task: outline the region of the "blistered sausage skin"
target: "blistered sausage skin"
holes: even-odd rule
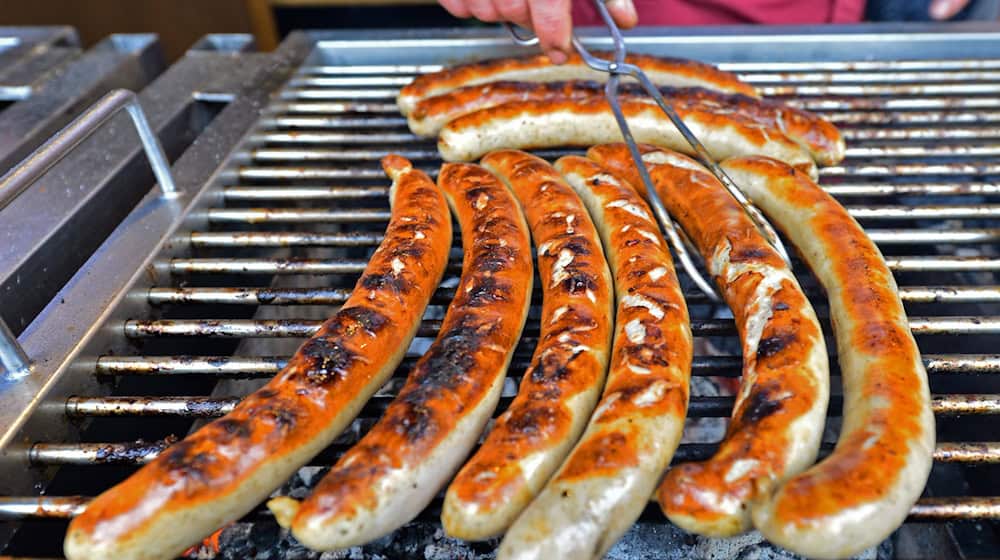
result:
[[[650,210],[633,189],[589,159],[569,155],[556,161],[556,167],[584,200],[598,228],[614,274],[617,309],[614,342],[606,386],[601,399],[580,440],[553,478],[510,528],[499,548],[498,559],[539,560],[600,558],[640,515],[679,443],[687,408],[693,340],[686,306],[668,250]]]
[[[451,536],[475,541],[502,533],[538,492],[565,457],[581,433],[602,389],[611,344],[612,318],[612,282],[596,228],[579,197],[552,166],[538,157],[512,149],[489,153],[480,163],[511,187],[524,212],[537,248],[538,271],[543,293],[539,341],[515,399],[499,419],[476,454],[466,463],[447,490],[442,515],[444,529]]]
[[[661,87],[660,91],[668,102],[679,108],[709,110],[721,113],[739,114],[759,124],[779,130],[808,151],[816,162],[823,165],[833,165],[841,161],[845,154],[845,141],[836,126],[820,116],[773,100],[761,99],[738,94],[729,94],[701,88],[683,88]],[[515,101],[540,101],[586,99],[604,96],[603,84],[591,81],[550,82],[546,83],[502,81],[464,87],[422,100],[407,117],[409,128],[414,134],[431,137],[436,136],[447,123],[463,115]],[[638,84],[621,84],[619,91],[623,99],[653,101]]]
[[[726,435],[714,457],[704,462],[683,464],[669,470],[657,493],[661,508],[673,523],[690,532],[717,537],[736,535],[751,529],[750,505],[759,497],[769,495],[775,485],[809,467],[815,461],[822,435],[829,394],[828,356],[816,314],[786,263],[759,232],[746,213],[711,173],[689,158],[677,153],[642,145],[644,163],[667,210],[693,241],[735,318],[742,346],[743,364],[741,384]],[[623,144],[593,147],[587,155],[634,184],[642,184],[628,150]]]
[[[502,80],[530,82],[546,82],[572,80],[585,80],[606,81],[608,74],[591,69],[577,53],[572,53],[564,64],[554,65],[545,55],[494,59],[448,67],[439,71],[419,76],[402,88],[397,98],[397,105],[404,116],[409,114],[418,102],[426,98],[467,86]],[[722,71],[711,65],[691,60],[661,57],[639,54],[630,54],[625,61],[640,66],[654,84],[681,87],[701,87],[731,93],[736,93],[756,97],[757,93],[753,87],[732,74]],[[611,53],[595,52],[596,57],[611,59]]]
[[[827,293],[838,353],[844,393],[843,424],[836,448],[829,457],[779,487],[774,495],[752,510],[753,523],[769,540],[805,556],[820,558],[847,557],[882,541],[903,522],[910,508],[921,494],[929,474],[935,442],[935,428],[926,374],[893,277],[877,247],[845,209],[807,177],[774,160],[763,158],[742,158],[726,161],[723,167],[773,223],[789,237]]]
[[[448,123],[441,131],[438,142],[438,149],[444,159],[451,161],[470,161],[496,149],[510,148],[521,149],[551,148],[562,146],[589,146],[623,140],[608,102],[601,97],[583,100],[533,101],[513,102],[467,114]],[[729,157],[751,155],[767,155],[800,168],[811,175],[816,175],[816,167],[808,151],[786,137],[780,130],[761,125],[737,114],[724,113],[716,109],[678,109],[678,113],[714,159],[720,161]],[[644,101],[623,100],[621,106],[635,140],[688,153],[692,152],[691,147],[659,107]]]
[[[387,156],[381,163],[393,181],[390,196],[393,211],[386,234],[346,303],[312,338],[305,342],[272,381],[243,400],[231,413],[209,424],[174,445],[123,482],[98,496],[70,525],[63,548],[70,559],[173,558],[226,523],[246,514],[340,433],[396,368],[419,325],[421,316],[444,272],[452,233],[450,217],[444,196],[429,178],[400,156]]]
[[[498,403],[506,371],[523,326],[530,303],[533,273],[529,233],[519,206],[505,185],[485,169],[473,164],[445,164],[437,180],[460,223],[464,256],[461,280],[442,323],[438,337],[412,369],[402,389],[376,425],[340,459],[301,505],[291,498],[277,498],[268,503],[280,524],[290,528],[298,541],[316,550],[329,550],[361,544],[387,534],[415,517],[458,470],[481,434]]]

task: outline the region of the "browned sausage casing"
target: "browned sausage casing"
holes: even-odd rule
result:
[[[837,345],[844,392],[843,424],[835,452],[812,468],[786,482],[771,498],[753,509],[753,522],[769,540],[805,556],[821,558],[847,557],[882,541],[902,523],[924,488],[930,470],[935,442],[935,426],[926,374],[893,277],[877,247],[842,206],[807,177],[769,158],[740,158],[723,163],[724,170],[790,239],[827,292]]]
[[[290,526],[295,537],[311,549],[326,550],[358,545],[387,534],[415,517],[458,470],[477,440],[498,403],[506,370],[518,340],[529,308],[533,274],[529,233],[519,206],[507,187],[487,170],[473,164],[445,164],[439,175],[439,185],[446,195],[460,223],[464,255],[462,277],[443,320],[438,337],[414,367],[405,384],[378,423],[336,463],[300,507],[289,498],[272,500],[269,504],[282,526]]]
[[[660,91],[668,102],[684,110],[702,109],[722,113],[738,114],[762,125],[782,131],[792,140],[809,151],[815,161],[822,165],[833,165],[841,161],[845,154],[845,141],[836,126],[820,116],[807,111],[788,106],[781,102],[699,88],[683,88],[659,87]],[[540,101],[603,98],[603,84],[590,81],[577,81],[544,83],[501,81],[464,87],[422,100],[407,117],[411,131],[422,136],[436,136],[447,123],[466,114],[516,101]],[[652,101],[638,84],[622,84],[619,90],[621,98]]]
[[[403,115],[408,115],[420,100],[465,86],[501,80],[510,80],[534,82],[546,82],[584,79],[602,81],[607,79],[608,74],[590,69],[577,53],[572,53],[564,64],[555,65],[544,55],[488,60],[448,67],[440,71],[419,76],[401,90],[397,100],[398,106]],[[683,87],[698,87],[753,96],[758,95],[752,86],[741,81],[733,74],[719,70],[713,66],[695,61],[638,54],[632,54],[627,57],[626,61],[641,67],[653,83],[660,85]],[[598,57],[610,59],[611,53],[595,52]]]
[[[604,393],[581,439],[556,474],[508,531],[498,552],[498,559],[539,560],[600,558],[639,516],[678,445],[686,413],[692,352],[692,342],[688,313],[668,250],[649,208],[629,185],[588,159],[571,156],[560,159],[555,165],[584,200],[599,229],[615,278],[617,313],[611,364]]]
[[[622,140],[621,132],[608,103],[604,98],[581,100],[533,101],[513,102],[468,114],[451,121],[442,130],[438,140],[438,148],[444,159],[451,161],[468,161],[494,150],[506,148],[529,149],[568,146],[589,146]],[[684,109],[678,107],[678,113],[716,161],[742,155],[768,155],[800,168],[813,176],[816,172],[816,166],[809,152],[785,136],[779,129],[762,125],[738,114],[707,107]],[[693,150],[678,130],[658,106],[643,100],[625,99],[620,104],[635,140],[688,153]]]
[[[444,196],[429,178],[398,155],[383,158],[383,168],[393,179],[391,220],[383,240],[344,306],[311,337],[272,381],[243,400],[230,414],[210,423],[173,446],[123,482],[100,495],[70,524],[64,547],[70,559],[173,558],[220,527],[250,511],[341,432],[398,365],[418,327],[425,308],[445,269],[451,237],[451,222]]]
[[[585,426],[603,385],[611,342],[612,281],[596,229],[580,198],[552,166],[538,157],[511,149],[489,153],[480,163],[507,183],[522,205],[537,248],[539,277],[543,294],[540,337],[530,365],[522,379],[518,395],[500,418],[476,454],[464,466],[450,486],[445,498],[442,519],[447,534],[472,541],[502,533],[538,492],[565,457]]]
[[[820,326],[809,302],[786,263],[760,233],[744,210],[711,173],[686,156],[648,146],[640,146],[642,157],[664,205],[701,253],[707,268],[734,315],[742,344],[743,364],[742,380],[727,433],[716,454],[708,461],[672,467],[658,490],[660,506],[671,521],[685,530],[709,536],[731,536],[751,529],[750,505],[760,497],[769,495],[776,484],[806,469],[815,461],[822,435],[829,394],[828,358]],[[627,148],[622,144],[593,147],[587,155],[634,184],[642,184]]]

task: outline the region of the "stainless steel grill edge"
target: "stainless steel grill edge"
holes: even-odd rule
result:
[[[79,509],[88,497],[184,435],[196,419],[216,416],[277,369],[300,341],[347,296],[387,220],[386,184],[376,160],[387,152],[399,152],[433,173],[439,163],[433,143],[410,136],[392,102],[398,87],[417,73],[467,57],[500,56],[519,52],[496,32],[367,33],[363,32],[294,34],[251,80],[226,92],[235,99],[173,168],[185,197],[171,204],[147,196],[20,337],[34,363],[38,383],[0,391],[0,416],[12,427],[0,438],[0,516],[9,532],[20,526],[9,547],[21,555],[40,534],[62,534],[59,522]],[[1000,355],[995,344],[1000,326],[997,238],[1000,225],[1000,169],[991,160],[999,151],[997,72],[1000,67],[1000,33],[977,26],[900,27],[869,29],[710,29],[685,33],[643,29],[634,39],[636,50],[715,61],[766,91],[823,113],[843,127],[850,150],[845,164],[822,171],[822,184],[852,210],[883,250],[896,274],[931,376],[940,433],[934,477],[906,528],[966,556],[994,545],[969,538],[1000,518],[1000,499],[987,483],[1000,461],[996,416],[1000,410]],[[721,351],[696,357],[695,376],[738,376],[739,358],[726,313],[691,295],[695,332]],[[410,357],[350,430],[312,464],[327,465],[376,418],[435,329],[461,259],[456,250],[449,279],[436,296]],[[650,514],[612,555],[663,545],[653,535],[669,529],[678,555],[692,551],[664,522]],[[732,400],[716,394],[692,397],[692,417],[727,417]],[[533,347],[534,310],[513,365],[504,396],[511,397]],[[681,446],[678,459],[700,458],[711,452],[711,442],[695,441]],[[802,282],[824,316],[821,291],[800,266]],[[274,523],[260,510],[242,522],[252,529]],[[420,523],[433,525],[433,506]],[[569,151],[549,150],[540,154],[551,158]]]

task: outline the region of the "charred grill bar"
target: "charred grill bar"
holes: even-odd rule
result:
[[[440,163],[434,143],[411,135],[391,100],[413,76],[451,62],[457,47],[473,58],[517,53],[502,35],[485,32],[423,35],[294,34],[276,55],[242,55],[260,66],[237,84],[203,84],[193,95],[230,102],[173,167],[183,193],[172,209],[147,196],[23,333],[20,340],[35,363],[37,386],[0,389],[0,408],[11,428],[0,438],[0,543],[7,542],[6,554],[34,556],[57,554],[65,520],[96,494],[185,435],[194,420],[224,415],[256,381],[275,374],[299,341],[345,300],[388,220],[387,190],[377,158],[397,151],[433,173]],[[970,533],[1000,518],[1000,498],[989,484],[1000,472],[1000,444],[995,430],[1000,412],[1000,356],[994,342],[1000,331],[1000,253],[1000,167],[993,161],[1000,150],[1000,35],[967,28],[961,34],[919,27],[904,33],[850,31],[826,36],[747,29],[734,36],[642,34],[635,41],[637,50],[716,61],[768,94],[826,115],[843,129],[848,141],[847,161],[821,171],[822,185],[851,211],[880,246],[896,276],[930,375],[940,436],[929,491],[913,509],[906,530],[950,534],[966,552]],[[436,330],[454,287],[461,255],[456,251],[444,285],[439,289],[407,359],[345,434],[309,466],[327,466],[379,416]],[[694,333],[719,351],[694,357],[695,377],[735,377],[741,368],[731,319],[689,288]],[[513,395],[538,333],[535,307],[512,365],[501,408]],[[691,400],[691,417],[724,418],[731,410],[731,396],[698,393]],[[663,519],[651,511],[625,541],[625,546],[663,547],[653,535]],[[704,458],[714,450],[711,440],[682,443],[675,461]],[[250,534],[275,525],[264,508],[236,524]],[[432,530],[393,536],[419,547],[438,542]],[[822,293],[799,264],[803,286],[825,317]],[[415,524],[436,528],[437,503]],[[690,547],[671,529],[679,555]],[[570,152],[550,149],[539,154],[549,158]],[[840,400],[831,401],[831,417],[839,416]],[[301,481],[284,489],[302,491]]]

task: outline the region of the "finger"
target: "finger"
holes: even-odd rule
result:
[[[507,21],[525,27],[529,27],[531,23],[530,11],[526,0],[493,0],[493,5],[503,21]]]
[[[491,0],[467,0],[467,6],[474,17],[483,22],[496,22],[500,21],[500,17]]]
[[[946,20],[955,16],[968,4],[969,0],[933,0],[929,7],[929,15],[936,20]]]
[[[539,39],[541,49],[547,54],[553,63],[560,64],[566,61],[569,50],[572,25],[570,10],[570,0],[532,0],[529,4],[532,27]]]
[[[612,17],[619,27],[624,28],[631,28],[636,26],[638,22],[638,16],[632,0],[609,0],[606,5]]]
[[[462,19],[471,17],[471,13],[468,9],[465,2],[462,0],[439,0],[440,5],[453,16],[457,18],[462,18]]]

